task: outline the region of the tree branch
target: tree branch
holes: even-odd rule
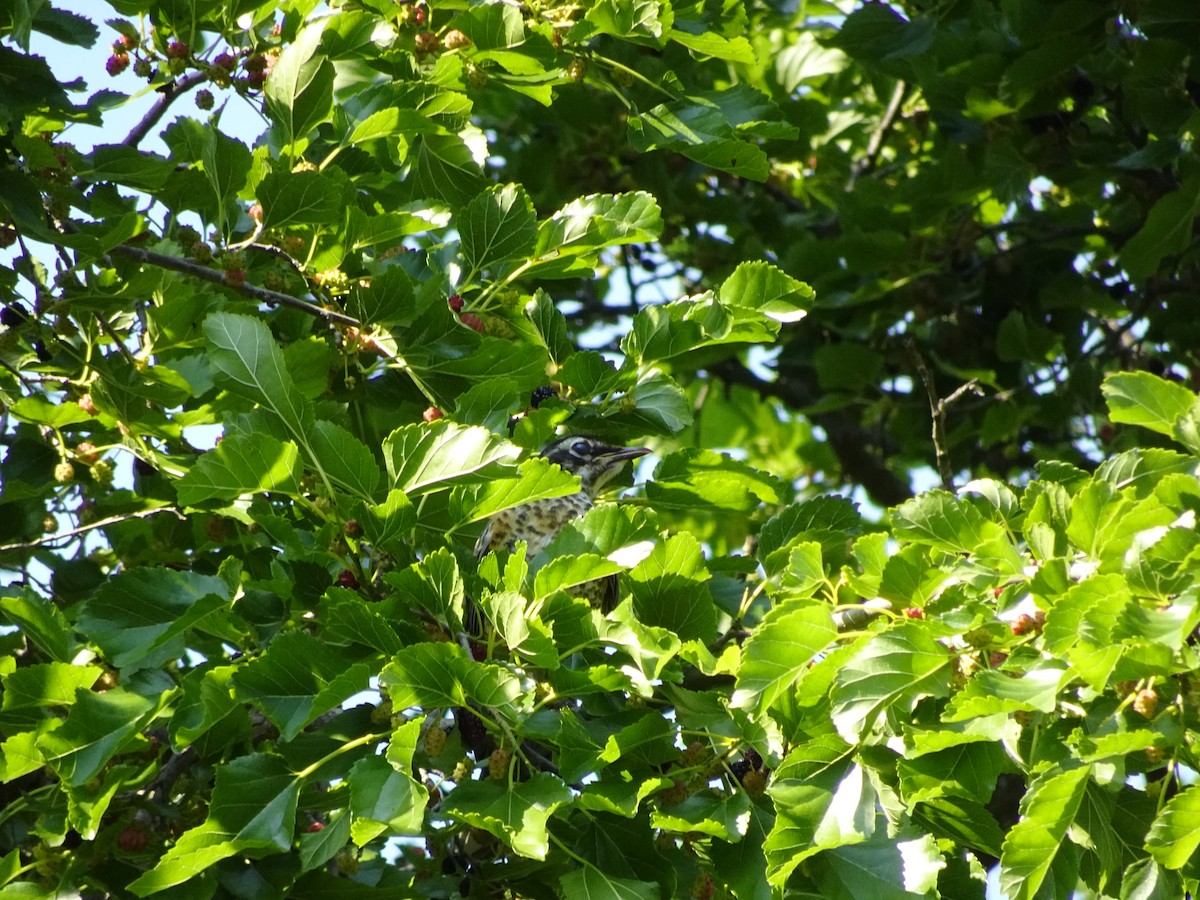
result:
[[[122,142],[124,146],[136,148],[163,116],[176,98],[196,86],[208,80],[208,74],[199,70],[188,73],[173,81],[166,83],[159,89],[160,97],[150,109],[130,132]]]
[[[923,357],[917,349],[915,342],[910,340],[908,344],[908,350],[928,398],[932,420],[932,439],[935,450],[936,465],[943,488],[948,491],[955,491],[952,466],[948,450],[945,423],[946,410],[969,392],[980,394],[977,379],[973,379],[961,385],[947,397],[939,399],[933,377]]]
[[[353,327],[361,327],[361,323],[356,319],[343,313],[314,304],[289,295],[248,284],[229,284],[223,271],[209,268],[190,261],[131,246],[126,243],[113,248],[109,253],[130,258],[142,263],[174,271],[224,286],[247,297],[262,302],[287,306],[330,321]]]
[[[874,170],[888,134],[893,126],[909,90],[909,84],[898,80],[886,110],[870,137],[865,154],[860,163],[853,168],[847,189],[851,189],[860,175],[867,174]]]
[[[113,516],[66,531],[47,535],[27,542],[0,545],[0,552],[27,549],[31,549],[60,541],[69,539],[93,530],[98,529],[129,520],[145,518],[166,512],[174,513],[181,521],[186,521],[186,517],[177,509],[173,507],[158,507],[128,514]]]

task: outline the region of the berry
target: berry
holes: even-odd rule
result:
[[[310,824],[306,829],[307,833],[318,833],[324,830],[325,826],[323,822],[315,821]]]
[[[707,759],[708,753],[707,746],[701,741],[697,740],[690,743],[686,749],[681,753],[681,764],[686,767],[691,767],[698,766]]]
[[[751,770],[742,778],[742,783],[748,795],[752,798],[756,798],[762,795],[765,791],[767,780],[763,772],[756,770]]]
[[[1011,626],[1012,634],[1019,636],[1024,635],[1034,630],[1035,621],[1033,617],[1027,614],[1020,614],[1014,621]]]
[[[1003,664],[1008,659],[1008,654],[1000,651],[992,651],[989,656],[989,668],[996,668]]]
[[[250,89],[261,89],[265,83],[267,75],[266,71],[252,71],[246,76],[245,83]]]
[[[686,783],[677,779],[671,788],[662,791],[657,795],[663,804],[669,806],[677,804],[683,801],[688,796],[688,792]]]
[[[486,332],[486,326],[482,319],[477,315],[473,313],[467,312],[460,315],[460,320],[463,324],[480,333]]]
[[[1153,717],[1157,709],[1158,701],[1158,697],[1156,693],[1153,689],[1147,688],[1140,691],[1136,694],[1132,703],[1133,709],[1141,715],[1148,719]]]
[[[453,50],[468,46],[472,43],[469,37],[459,30],[455,29],[451,29],[446,34],[443,40],[444,46],[448,49]]]
[[[263,209],[260,203],[256,202],[251,204],[247,211],[248,216],[255,222],[260,223],[263,221]]]
[[[547,385],[536,388],[531,394],[530,401],[530,406],[535,409],[539,407],[542,402],[553,397],[557,397],[557,391],[552,387]]]
[[[473,659],[478,662],[484,662],[487,658],[487,648],[482,642],[472,641],[470,644],[470,650]]]
[[[176,40],[169,43],[166,48],[166,56],[170,59],[186,59],[191,54],[190,47],[184,42]]]
[[[422,414],[423,421],[427,423],[431,423],[437,420],[444,418],[444,413],[439,408],[430,406]]]
[[[1145,749],[1144,753],[1149,762],[1156,765],[1163,762],[1166,755],[1163,749],[1155,746],[1152,746]]]
[[[244,68],[247,72],[264,72],[267,66],[267,60],[262,54],[257,54],[247,58],[243,64]]]
[[[356,590],[361,586],[354,572],[347,570],[343,570],[336,579],[336,584],[341,587]]]
[[[757,770],[763,768],[763,760],[760,754],[755,749],[747,749],[744,754],[743,757],[753,770]]]
[[[6,248],[12,246],[17,240],[18,233],[15,227],[11,226],[2,226],[0,229],[0,249]]]
[[[459,295],[455,294],[449,297],[447,302],[451,310],[456,313],[460,313],[462,310],[464,305],[463,301]]]
[[[74,478],[75,474],[75,470],[71,463],[64,460],[56,465],[53,472],[54,479],[57,483],[64,484],[71,482]]]
[[[120,74],[128,68],[130,61],[129,57],[126,53],[112,54],[106,62],[106,70],[109,75],[114,77]]]
[[[149,78],[152,74],[153,69],[148,59],[139,58],[134,63],[133,70],[136,75],[141,78]]]
[[[572,60],[567,69],[567,74],[570,79],[577,83],[581,83],[585,77],[587,68],[586,63],[581,59],[577,58]]]
[[[437,757],[444,751],[446,744],[446,734],[439,725],[433,725],[426,730],[424,737],[424,745],[426,753],[431,757]]]
[[[101,456],[95,445],[87,441],[82,441],[76,447],[74,452],[77,459],[82,462],[88,465],[92,465],[99,461]]]
[[[137,48],[140,44],[140,40],[136,35],[126,34],[121,34],[113,44],[113,52],[126,52]]]
[[[487,73],[472,63],[468,63],[465,67],[465,80],[468,87],[475,88],[481,88],[487,85],[489,80]]]
[[[91,474],[94,481],[98,484],[104,486],[110,485],[113,481],[114,473],[112,464],[104,460],[100,460],[91,467]]]
[[[211,110],[214,106],[214,96],[211,91],[205,89],[197,92],[195,99],[196,106],[201,110]]]
[[[467,708],[457,708],[456,713],[457,724],[465,746],[472,751],[477,759],[490,753],[495,747],[493,739],[487,732],[482,720]]]
[[[90,393],[85,393],[77,400],[77,404],[82,410],[90,415],[94,416],[98,414],[98,410]]]
[[[498,748],[490,754],[488,767],[490,777],[495,780],[503,780],[507,777],[510,758],[510,754],[502,748]]]
[[[187,60],[180,58],[173,58],[168,60],[168,69],[171,74],[176,76],[181,75],[186,71],[187,65]]]
[[[148,837],[145,831],[137,827],[131,826],[124,829],[117,838],[117,843],[120,848],[127,852],[137,852],[143,850],[146,846],[148,842]]]
[[[282,272],[275,269],[264,274],[262,283],[264,288],[277,292],[286,292],[289,283],[287,276]]]
[[[235,268],[224,271],[224,280],[226,284],[232,287],[239,287],[243,285],[245,281],[245,269]]]
[[[904,614],[907,618],[921,620],[919,619],[924,619],[924,612],[921,608],[913,607],[904,608]]]
[[[363,530],[359,522],[354,519],[348,519],[344,524],[344,533],[351,538],[358,538],[363,534]]]
[[[178,228],[176,232],[176,239],[181,247],[187,248],[201,242],[201,236],[197,230],[190,226],[185,225]]]
[[[440,40],[437,35],[432,32],[426,31],[418,33],[415,38],[415,49],[421,53],[432,53],[437,52],[440,48]],[[416,12],[423,12],[420,9]]]
[[[232,72],[236,68],[237,60],[233,55],[227,52],[221,52],[213,61],[214,65],[228,72]]]
[[[428,15],[425,9],[420,7],[415,7],[412,9],[411,18],[412,22],[417,25],[422,25],[426,22]]]

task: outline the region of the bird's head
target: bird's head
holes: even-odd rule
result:
[[[602,487],[618,473],[625,462],[645,455],[651,452],[649,448],[639,447],[621,447],[608,444],[594,437],[578,435],[572,435],[556,439],[545,446],[540,455],[548,460],[557,464],[565,470],[580,477],[583,490],[593,497]]]

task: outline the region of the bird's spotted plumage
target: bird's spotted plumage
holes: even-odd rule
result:
[[[621,469],[627,461],[650,453],[649,449],[640,447],[628,448],[611,445],[589,436],[568,436],[551,441],[539,455],[581,479],[581,491],[562,497],[535,501],[500,512],[488,522],[474,548],[477,558],[493,550],[512,549],[518,541],[526,541],[528,556],[536,555],[548,546],[564,525],[587,512],[592,506],[596,495]],[[616,584],[605,580],[594,585],[582,585],[572,592],[586,597],[607,612],[616,601]]]

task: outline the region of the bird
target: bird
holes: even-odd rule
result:
[[[489,519],[474,548],[476,558],[480,559],[490,552],[498,550],[513,550],[517,542],[525,541],[527,557],[532,557],[544,550],[567,523],[581,516],[591,508],[598,492],[618,474],[626,462],[646,455],[652,451],[647,447],[617,447],[590,435],[570,435],[551,440],[538,455],[580,478],[580,491],[561,497],[538,500],[501,511]],[[617,579],[613,576],[573,588],[572,594],[584,597],[606,614],[615,607],[617,599]],[[478,609],[468,607],[466,624],[468,632],[478,634]]]

